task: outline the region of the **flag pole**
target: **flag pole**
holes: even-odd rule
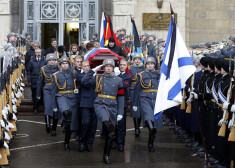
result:
[[[195,99],[193,99],[193,102],[195,111],[196,117],[198,124],[200,132],[202,142],[204,149],[205,154],[206,156],[206,160],[208,167],[210,167],[210,163],[208,154],[206,145],[204,139],[204,135],[203,135],[201,123],[198,110],[197,109],[197,105]]]

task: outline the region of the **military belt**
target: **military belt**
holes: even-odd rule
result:
[[[58,93],[74,93],[74,90],[65,90],[63,91],[58,91]]]
[[[157,89],[143,89],[142,92],[157,92]]]
[[[108,95],[98,94],[98,97],[106,98],[113,99],[117,99],[115,98],[117,97]]]
[[[136,84],[138,82],[131,82],[131,84]]]
[[[45,85],[52,85],[52,83],[45,83]]]

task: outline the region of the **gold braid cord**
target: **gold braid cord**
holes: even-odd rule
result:
[[[52,81],[52,75],[50,75],[50,77],[47,76],[44,70],[44,66],[45,67],[44,65],[41,69],[44,76],[46,80],[51,81]]]
[[[135,76],[135,77],[132,78],[132,79],[134,82],[137,78],[137,72]]]
[[[144,83],[141,73],[139,73],[141,86],[146,89],[150,88],[152,82],[151,79],[148,85],[147,85]]]
[[[58,89],[62,90],[65,89],[66,85],[66,81],[65,81],[63,86],[60,86],[57,80],[56,74],[54,74],[55,82],[58,88]]]
[[[96,89],[95,90],[97,93],[102,91],[102,87],[101,82],[103,78],[103,75],[102,78],[101,76],[99,80],[99,75],[97,75],[96,78]]]

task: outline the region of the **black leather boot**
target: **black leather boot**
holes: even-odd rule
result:
[[[111,147],[112,140],[112,137],[109,137],[105,139],[104,156],[103,154],[103,157],[104,163],[108,164],[112,164],[111,163],[109,156]]]
[[[110,157],[109,159],[110,150],[112,145],[112,141],[114,138],[113,139],[112,134],[114,130],[114,126],[108,121],[104,121],[102,124],[103,132],[103,134],[105,138],[105,144],[103,156],[103,160],[105,164],[111,164]]]
[[[155,127],[154,129],[154,125],[152,121],[148,120],[147,119],[146,124],[149,130],[149,135],[148,146],[149,152],[154,152],[154,145],[153,142],[154,144],[155,135],[157,131]]]
[[[133,118],[134,122],[135,130],[135,136],[138,137],[141,132],[139,128],[140,123],[141,119],[137,118]]]
[[[51,132],[51,136],[56,136],[56,130],[58,122],[58,119],[53,119],[53,123]]]
[[[49,115],[45,115],[46,131],[48,133],[50,133],[51,129],[51,117]]]
[[[70,126],[68,126],[70,125],[66,126],[65,131],[65,136],[64,147],[66,151],[70,151],[70,146],[69,145],[71,134]]]

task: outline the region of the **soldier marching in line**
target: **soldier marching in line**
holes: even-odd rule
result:
[[[144,126],[147,126],[149,130],[149,133],[148,148],[150,152],[154,152],[154,145],[153,145],[155,137],[157,130],[163,127],[162,122],[162,118],[160,115],[158,119],[154,119],[154,111],[157,92],[159,76],[157,71],[155,69],[156,60],[152,57],[147,57],[149,58],[145,58],[145,70],[139,73],[138,74],[137,85],[136,83],[134,94],[135,100],[134,98],[133,107],[133,111],[136,112],[139,108],[141,112],[141,117],[142,115],[143,119]]]
[[[53,74],[53,81],[52,85],[53,91],[53,100],[52,105],[53,111],[58,111],[63,114],[62,115],[62,126],[64,126],[65,134],[64,148],[68,151],[70,150],[70,146],[69,144],[71,136],[72,131],[77,131],[78,127],[77,114],[77,96],[78,90],[76,87],[76,82],[77,74],[71,71],[69,67],[69,58],[67,57],[61,57],[59,61],[61,68],[59,71]]]
[[[116,125],[118,121],[122,120],[124,112],[124,92],[122,79],[114,74],[115,63],[113,59],[105,59],[102,65],[96,67],[89,71],[83,78],[81,82],[85,85],[91,84],[94,86],[96,86],[95,89],[97,96],[94,102],[94,108],[99,122],[102,123],[102,132],[105,139],[105,144],[103,156],[104,163],[109,164],[111,163],[109,156],[112,142],[114,138],[114,132]],[[100,75],[92,76],[101,69],[102,66],[104,66],[104,73]]]
[[[37,81],[37,99],[40,100],[42,95],[41,94],[42,89],[43,87],[44,106],[44,111],[46,127],[46,132],[50,134],[50,130],[52,136],[56,136],[56,129],[58,122],[59,116],[58,114],[59,112],[55,110],[53,112],[53,109],[51,105],[52,103],[52,75],[60,69],[56,63],[56,61],[57,59],[55,54],[54,54],[51,53],[46,56],[47,65],[43,66],[41,69],[39,77]],[[53,122],[52,129],[51,128],[51,118],[53,118]]]
[[[134,102],[136,98],[134,96],[135,88],[137,81],[137,74],[143,71],[144,71],[144,67],[142,63],[141,62],[142,58],[140,54],[134,54],[133,57],[134,64],[130,68],[130,75],[132,78],[131,85],[129,89],[130,93],[130,105],[131,117],[133,117],[134,124],[135,128],[135,136],[138,137],[141,132],[139,128],[140,126],[141,121],[141,117],[142,117],[140,112],[140,108],[137,109],[137,111],[133,111],[133,102]]]

